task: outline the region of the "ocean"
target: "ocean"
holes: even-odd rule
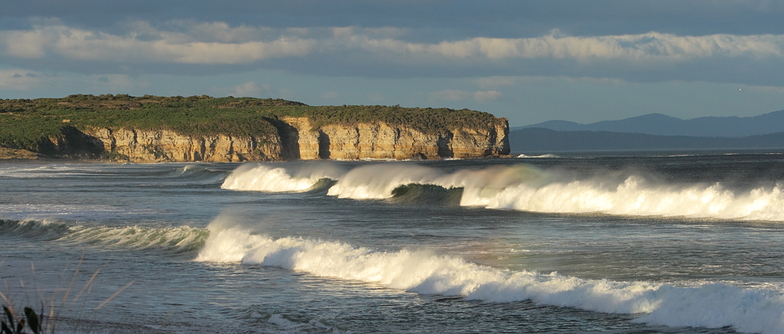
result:
[[[0,293],[18,309],[28,305],[53,316],[48,323],[61,333],[694,333],[784,333],[784,153],[763,151],[709,152],[580,153],[496,159],[426,161],[303,161],[247,164],[211,163],[117,164],[73,162],[0,162]]]

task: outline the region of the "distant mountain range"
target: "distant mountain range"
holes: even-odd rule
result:
[[[556,120],[520,127],[512,128],[516,130],[528,128],[541,128],[559,131],[601,131],[668,136],[715,137],[742,137],[784,132],[784,110],[781,110],[757,116],[749,117],[703,117],[686,120],[657,113],[644,115],[620,120],[604,121],[588,124],[582,124],[568,121]]]
[[[583,124],[566,121],[550,121],[522,127],[512,128],[509,135],[512,152],[596,151],[617,150],[690,150],[713,149],[784,149],[784,110],[751,117],[704,117],[686,120],[660,114],[651,114],[619,120]]]
[[[527,128],[510,131],[509,135],[511,151],[515,153],[535,152],[592,151],[626,151],[649,150],[701,150],[724,149],[784,149],[784,132],[736,138],[719,138],[679,136],[665,136],[631,133],[624,133],[601,131],[558,131],[540,128]]]

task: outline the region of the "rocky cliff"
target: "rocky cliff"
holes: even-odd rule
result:
[[[170,130],[150,130],[99,128],[91,128],[84,133],[98,140],[103,146],[103,151],[109,153],[104,156],[116,159],[126,159],[133,162],[191,162],[195,161],[216,162],[232,162],[282,160],[280,152],[282,146],[279,140],[275,141],[252,137],[234,137],[226,135],[202,136],[194,136],[182,135]]]
[[[333,159],[416,159],[471,158],[505,155],[509,153],[508,126],[506,119],[500,118],[491,124],[431,133],[426,133],[409,127],[393,126],[383,122],[361,123],[354,125],[323,125],[316,128],[308,117],[284,117],[277,122],[278,136],[273,138],[260,138],[249,136],[214,135],[210,136],[183,135],[170,130],[143,130],[124,128],[103,128],[93,127],[83,130],[83,138],[77,141],[89,142],[102,152],[102,157],[135,162],[190,162],[195,161],[226,162]],[[52,142],[57,152],[67,153],[76,145],[66,138],[55,138]]]

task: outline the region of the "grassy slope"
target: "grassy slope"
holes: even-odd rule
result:
[[[412,127],[427,133],[435,133],[457,128],[485,126],[496,123],[497,119],[492,114],[464,109],[463,110],[420,108],[402,108],[398,106],[308,106],[298,102],[274,99],[236,98],[232,97],[216,98],[206,96],[174,97],[111,95],[73,95],[63,98],[0,100],[0,146],[40,152],[42,138],[60,135],[64,128],[70,126],[82,129],[89,126],[104,127],[129,127],[146,130],[169,129],[185,135],[207,135],[220,133],[237,136],[251,135],[266,139],[277,135],[276,120],[284,116],[300,116],[309,117],[316,127],[331,124],[349,125],[358,123],[383,121],[395,125]]]

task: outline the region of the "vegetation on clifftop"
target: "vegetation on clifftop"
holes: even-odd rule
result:
[[[473,128],[496,124],[497,120],[492,114],[465,109],[461,110],[422,108],[405,108],[397,106],[309,106],[298,102],[276,99],[238,98],[231,97],[217,98],[206,96],[174,97],[114,95],[110,94],[96,96],[79,94],[61,98],[21,99],[0,100],[0,146],[45,153],[45,139],[59,137],[70,128],[83,129],[90,127],[136,128],[142,130],[172,130],[184,135],[206,135],[225,134],[235,136],[255,136],[261,138],[270,138],[277,135],[281,116],[309,117],[315,127],[332,124],[351,125],[360,123],[385,122],[392,125],[411,127],[426,133],[436,133],[458,128]]]

